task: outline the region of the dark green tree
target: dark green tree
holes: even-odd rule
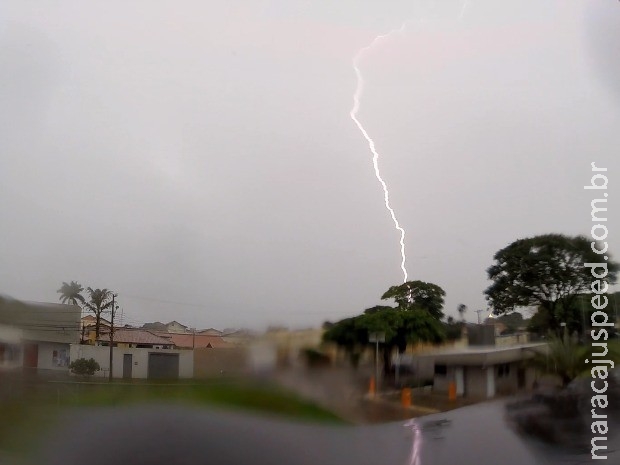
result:
[[[595,253],[592,249],[590,240],[582,236],[571,237],[559,234],[548,234],[515,241],[494,255],[495,262],[487,271],[488,277],[493,283],[485,291],[486,297],[497,316],[520,307],[538,306],[546,311],[549,327],[558,333],[562,319],[562,312],[574,307],[574,301],[579,294],[590,292],[593,279],[590,268],[584,266],[584,263],[599,263],[603,261],[601,255]],[[609,258],[606,262],[608,271],[605,281],[610,284],[616,283],[618,264],[612,261],[609,253],[605,253]],[[598,248],[602,250],[599,243]]]
[[[391,287],[381,296],[382,300],[390,299],[394,299],[397,305],[400,310],[406,310],[413,308],[424,309],[433,317],[438,320],[443,319],[443,308],[445,292],[441,287],[435,284],[421,281],[409,281],[400,285]]]
[[[69,282],[71,283],[63,282],[61,288],[56,292],[60,294],[59,300],[64,304],[68,304],[82,306],[85,302],[85,300],[81,293],[85,290],[79,283],[75,281]]]
[[[360,315],[351,318],[347,318],[324,326],[323,340],[335,343],[346,350],[351,356],[352,361],[357,360],[360,354],[369,344],[369,334],[374,333],[383,333],[385,337],[385,342],[381,344],[385,371],[389,372],[391,368],[391,355],[394,349],[404,352],[408,343],[428,342],[437,343],[445,339],[445,331],[444,324],[440,321],[443,316],[442,311],[445,293],[438,285],[419,281],[410,281],[398,286],[391,286],[381,299],[394,299],[398,306],[394,307],[382,305],[375,306],[367,309]]]
[[[87,290],[90,300],[84,304],[85,308],[94,313],[96,318],[95,327],[95,339],[98,339],[100,334],[100,326],[102,314],[112,308],[112,303],[113,293],[107,289],[93,289],[89,286]]]
[[[515,311],[501,315],[495,320],[505,325],[506,329],[504,330],[503,334],[511,334],[516,332],[522,327],[526,326],[523,316],[520,312]]]
[[[334,323],[330,323],[329,327],[325,328],[322,339],[326,342],[330,342],[334,343],[343,349],[349,357],[352,365],[356,367],[361,353],[368,342],[368,334],[365,330],[358,327],[356,323],[359,316],[344,319]]]

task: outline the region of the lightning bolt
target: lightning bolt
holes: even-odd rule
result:
[[[391,36],[404,31],[406,25],[406,21],[399,29],[395,29],[385,34],[377,36],[368,46],[361,48],[353,58],[353,67],[357,78],[356,87],[353,98],[353,106],[350,112],[350,116],[360,131],[367,142],[370,150],[373,156],[372,160],[376,178],[383,188],[385,207],[389,212],[395,228],[400,234],[400,244],[401,262],[400,266],[403,274],[403,282],[407,282],[408,276],[406,265],[405,240],[405,230],[401,227],[394,210],[390,205],[389,192],[388,186],[381,175],[379,167],[379,159],[380,155],[377,150],[374,142],[357,117],[360,106],[360,100],[363,93],[364,85],[363,77],[358,64],[360,60],[368,50],[370,50],[380,41],[389,39]]]
[[[370,44],[360,49],[353,58],[353,66],[357,80],[356,87],[353,97],[353,106],[350,112],[350,116],[360,131],[367,142],[370,150],[373,156],[372,158],[375,175],[383,189],[385,206],[391,217],[395,228],[400,234],[400,244],[401,262],[400,267],[403,274],[403,282],[408,282],[408,275],[406,267],[405,236],[405,231],[401,226],[394,210],[390,205],[389,190],[387,185],[381,175],[379,167],[379,161],[380,155],[376,148],[375,143],[357,117],[364,88],[364,79],[358,64],[365,54],[368,51],[375,47],[381,41],[388,40],[394,35],[403,33],[409,21],[405,21],[400,28],[391,31],[385,34],[376,36]],[[458,22],[461,22],[468,8],[469,0],[460,0],[456,5],[460,4],[459,13],[455,15]],[[431,9],[435,8],[434,0],[430,5]],[[447,14],[455,14],[454,10],[449,10]]]

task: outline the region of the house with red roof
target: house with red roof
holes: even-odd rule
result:
[[[225,341],[222,337],[196,333],[196,334],[189,333],[181,334],[156,332],[157,335],[166,338],[172,342],[176,348],[187,349],[210,348],[225,349],[234,347],[234,345]]]
[[[113,339],[113,347],[132,348],[172,349],[176,346],[170,337],[163,337],[153,332],[141,329],[118,328],[114,330]],[[100,336],[96,343],[97,346],[105,346],[109,347],[110,343],[110,334],[109,332]]]

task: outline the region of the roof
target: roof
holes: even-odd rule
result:
[[[196,334],[203,334],[208,335],[219,336],[223,334],[222,331],[220,331],[214,328],[207,328],[209,329],[204,329],[196,332]]]
[[[188,327],[184,325],[175,320],[174,320],[170,322],[165,324],[165,326],[175,325],[175,324],[180,326],[184,328],[186,328]]]
[[[149,323],[144,323],[142,327],[142,329],[148,330],[165,331],[166,329],[166,325],[160,322],[151,322]]]
[[[81,310],[79,306],[55,303],[20,301],[7,297],[0,297],[0,323],[17,328],[22,330],[22,336],[24,340],[64,343],[78,343],[80,338],[79,334]]]
[[[181,348],[231,348],[235,346],[225,341],[219,336],[197,334],[165,333],[157,332],[159,336],[164,337],[171,341],[176,347]]]
[[[91,321],[93,323],[91,324],[96,324],[96,317],[93,315],[86,315],[81,318],[82,323],[86,324],[90,324]],[[100,318],[100,324],[108,325],[109,327],[110,323],[110,322],[104,318]]]
[[[470,346],[462,348],[450,348],[420,355],[420,357],[429,358],[433,358],[436,363],[442,363],[452,365],[480,365],[484,366],[502,363],[508,363],[534,357],[535,353],[543,353],[547,347],[547,343],[533,343],[514,346]]]
[[[150,331],[139,329],[126,329],[124,328],[115,330],[113,340],[118,343],[144,344],[163,345],[170,345],[174,343],[168,338],[162,337]],[[99,341],[108,342],[110,341],[110,334],[100,335]]]

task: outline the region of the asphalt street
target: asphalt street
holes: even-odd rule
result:
[[[504,403],[500,399],[418,419],[377,425],[349,426],[331,426],[301,423],[242,413],[181,406],[141,406],[88,409],[67,413],[53,432],[44,439],[35,460],[37,464],[62,465],[76,465],[86,463],[90,465],[182,465],[210,463],[221,465],[253,464],[258,465],[386,465],[482,465],[486,464],[521,465],[573,464],[584,463],[589,457],[558,453],[547,446],[525,438],[514,432],[506,423]],[[618,452],[612,451],[608,463],[617,463]],[[611,445],[617,450],[617,435]]]

